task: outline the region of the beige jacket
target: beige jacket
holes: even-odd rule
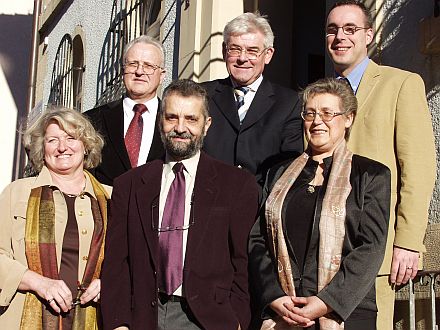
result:
[[[0,229],[0,312],[4,314],[0,315],[0,329],[19,329],[24,301],[25,294],[17,292],[18,286],[27,268],[27,263],[25,255],[25,245],[24,241],[27,205],[30,192],[35,187],[52,184],[51,176],[47,168],[43,167],[38,177],[25,178],[13,182],[6,187],[0,197]],[[90,201],[86,194],[84,198],[77,198],[75,202],[75,213],[78,225],[79,237],[79,248],[80,252],[78,272],[78,279],[81,280],[86,266],[90,244],[92,237],[94,225]],[[54,195],[56,228],[55,229],[55,237],[57,249],[57,263],[60,267],[63,239],[64,233],[67,221],[67,208],[64,197],[59,190],[55,190]],[[93,188],[87,175],[85,191],[94,196]],[[104,186],[108,193],[111,194],[111,187]]]
[[[391,213],[385,258],[381,268],[379,274],[389,274],[391,265],[393,245],[421,252],[426,251],[423,242],[428,219],[428,210],[436,174],[436,157],[431,117],[428,109],[423,81],[419,75],[406,71],[384,66],[380,66],[370,61],[357,91],[358,111],[351,133],[348,145],[353,152],[381,162],[391,169]]]

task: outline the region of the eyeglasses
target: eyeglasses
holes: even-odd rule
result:
[[[334,117],[345,114],[347,112],[341,112],[337,113],[328,111],[321,112],[309,111],[307,111],[306,110],[301,112],[301,117],[306,121],[312,121],[318,116],[320,117],[322,121],[327,122],[328,122],[332,121]]]
[[[369,27],[361,27],[353,25],[349,25],[339,26],[331,25],[326,28],[326,36],[336,36],[338,32],[339,29],[343,29],[342,30],[345,35],[354,35],[357,31],[369,29]]]
[[[134,73],[138,70],[139,66],[144,74],[150,75],[154,73],[157,69],[162,69],[161,67],[156,65],[145,62],[133,61],[129,61],[124,64],[125,71],[128,73]]]
[[[246,57],[250,60],[255,60],[269,48],[265,48],[261,51],[254,49],[246,49],[239,47],[228,47],[226,50],[227,54],[231,57],[240,57],[243,52],[245,53]]]
[[[151,209],[152,229],[160,233],[161,232],[165,232],[181,230],[186,230],[190,228],[191,226],[195,224],[194,207],[193,203],[194,197],[194,192],[191,197],[190,206],[191,207],[190,214],[190,220],[188,224],[187,225],[171,227],[156,227],[155,223],[159,222],[158,221],[158,201],[156,201],[152,204]]]

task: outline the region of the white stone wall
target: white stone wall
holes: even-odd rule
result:
[[[70,34],[73,40],[76,25],[81,26],[84,33],[83,41],[85,57],[85,64],[86,68],[84,73],[83,88],[83,111],[93,108],[96,102],[96,86],[98,78],[98,71],[100,58],[103,50],[104,41],[108,32],[110,24],[113,0],[76,0],[70,2],[67,8],[62,10],[62,14],[58,16],[48,35],[48,45],[46,51],[48,57],[47,66],[47,73],[44,80],[43,104],[47,104],[49,99],[51,83],[51,76],[56,54],[61,41],[65,34]]]
[[[440,54],[434,55],[425,55],[421,53],[419,49],[420,27],[420,21],[425,18],[432,17],[434,13],[434,6],[432,0],[386,0],[383,7],[384,13],[384,22],[382,36],[381,52],[379,54],[379,58],[384,65],[390,65],[414,72],[419,73],[424,79],[429,107],[431,112],[437,149],[437,161],[439,165],[440,129]],[[431,204],[430,213],[430,222],[440,222],[440,180],[437,180]],[[437,166],[437,176],[439,179],[439,166]],[[423,171],[419,174],[423,176]]]

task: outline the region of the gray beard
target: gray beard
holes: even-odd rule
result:
[[[193,139],[194,138],[190,133],[179,134],[172,132],[165,134],[161,131],[161,138],[165,148],[166,152],[175,160],[180,160],[187,159],[192,157],[202,148],[203,144],[204,137],[202,134],[199,138]],[[184,138],[188,138],[190,139],[189,143],[181,142],[172,142],[172,137],[180,136]]]

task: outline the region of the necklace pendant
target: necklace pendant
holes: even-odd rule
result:
[[[313,194],[315,191],[315,186],[309,184],[307,190],[307,191],[309,194]]]

